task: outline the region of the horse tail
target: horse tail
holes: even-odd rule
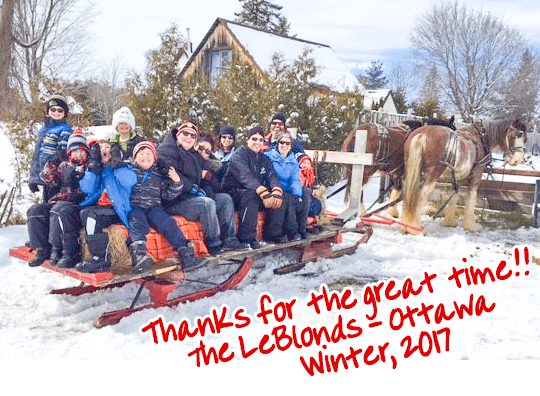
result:
[[[423,155],[426,145],[426,134],[418,134],[412,138],[409,148],[408,157],[406,164],[405,190],[404,193],[403,210],[404,214],[407,213],[414,219],[418,204],[420,198],[421,182],[423,159]]]

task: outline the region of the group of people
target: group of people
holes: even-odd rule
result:
[[[109,270],[111,266],[109,239],[105,229],[114,224],[123,224],[129,231],[129,246],[135,274],[143,272],[152,266],[154,260],[146,253],[146,235],[151,227],[164,236],[175,249],[185,271],[197,264],[193,243],[185,239],[173,216],[178,215],[200,224],[209,254],[217,254],[229,250],[256,249],[261,246],[256,236],[259,209],[266,212],[263,239],[276,244],[306,238],[306,225],[315,179],[310,158],[304,152],[301,144],[285,128],[286,119],[283,113],[273,115],[269,133],[258,127],[250,128],[245,147],[236,147],[236,131],[231,124],[220,127],[217,145],[211,134],[200,131],[198,126],[188,121],[170,131],[159,145],[135,133],[135,118],[129,108],[123,107],[114,114],[112,123],[115,133],[113,140],[87,140],[80,130],[72,131],[66,121],[69,110],[66,99],[60,95],[53,95],[47,102],[45,123],[38,134],[31,170],[29,188],[36,193],[42,185],[43,202],[32,206],[27,212],[30,246],[38,252],[29,266],[39,266],[46,260],[61,268],[73,268],[82,272],[92,273]],[[91,258],[83,261],[79,237],[82,228]],[[235,209],[240,213],[239,230],[235,227]]]

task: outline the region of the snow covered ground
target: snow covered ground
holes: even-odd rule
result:
[[[540,358],[540,229],[522,228],[514,231],[485,229],[477,234],[466,233],[461,227],[445,229],[440,220],[425,219],[426,236],[403,236],[396,226],[375,226],[372,238],[352,255],[332,260],[320,260],[293,274],[275,276],[272,271],[286,258],[279,254],[266,261],[267,266],[235,290],[173,308],[145,310],[123,319],[116,325],[96,330],[91,323],[103,312],[128,307],[137,289],[132,285],[77,297],[48,294],[50,290],[78,285],[77,281],[40,268],[30,268],[24,261],[9,257],[9,248],[20,245],[28,239],[25,225],[0,229],[0,360],[5,390],[33,390],[42,394],[74,392],[78,393],[117,392],[138,394],[160,391],[180,393],[193,389],[208,395],[210,391],[265,394],[301,392],[318,394],[346,390],[356,393],[375,391],[385,394],[392,392],[424,394],[464,392],[538,394],[535,382]],[[198,319],[212,314],[213,307],[220,311],[225,304],[229,310],[227,320],[240,327],[245,322],[232,316],[242,306],[249,317],[249,325],[243,328],[229,327],[181,341],[164,342],[158,333],[158,344],[154,343],[151,331],[141,332],[142,328],[160,317],[178,330],[182,321],[188,320],[192,332]],[[326,312],[323,299],[319,304],[323,312],[318,314],[307,304],[312,294],[320,294],[324,283],[339,292],[348,285],[350,293],[341,295],[344,307]],[[453,271],[472,267],[483,270],[489,268],[498,279],[467,285],[465,274],[460,274],[461,288],[450,278]],[[196,356],[187,356],[202,344],[207,352],[212,346],[226,360],[234,353],[232,361],[197,365]],[[274,303],[264,302],[267,308],[275,306],[279,323],[271,312],[268,325],[257,317],[260,295],[270,294]],[[324,327],[335,337],[316,344],[311,329]],[[349,359],[338,362],[338,373],[325,363],[325,356],[341,354]],[[344,197],[341,193],[331,199],[327,208],[339,212]],[[373,179],[366,191],[368,201],[377,195],[378,179]],[[317,359],[322,358],[321,373],[311,366],[314,376],[308,375],[310,357]],[[298,298],[290,310],[291,318],[282,318],[284,303],[294,298]],[[472,300],[472,313],[463,312],[460,320],[455,306],[468,306]],[[380,301],[370,297],[375,284],[382,285]],[[298,336],[288,348],[287,337],[293,335],[293,325]],[[274,336],[284,329],[286,335],[277,344]],[[352,243],[357,236],[346,234],[345,243]],[[385,295],[385,289],[395,279],[395,287]],[[341,316],[343,338],[334,329],[339,326]],[[423,282],[427,274],[435,277],[430,284]],[[431,305],[425,316],[416,310]],[[405,296],[411,286],[418,294]],[[405,358],[409,347],[420,346]],[[272,352],[265,354],[259,351],[273,346]],[[507,266],[496,271],[503,259]],[[377,362],[367,366],[364,358]],[[516,266],[515,247],[520,259]]]

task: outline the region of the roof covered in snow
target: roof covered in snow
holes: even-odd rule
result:
[[[314,84],[326,87],[336,92],[352,91],[356,86],[360,87],[361,93],[365,91],[355,76],[347,67],[330,46],[305,40],[278,35],[259,29],[243,25],[220,18],[218,18],[193,55],[193,58],[203,47],[205,42],[219,23],[225,24],[231,33],[263,72],[268,72],[272,62],[274,53],[280,53],[287,64],[293,64],[307,47],[312,50],[311,55],[319,69],[317,76],[313,80]]]

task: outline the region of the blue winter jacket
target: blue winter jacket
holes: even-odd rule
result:
[[[283,157],[276,148],[272,148],[264,154],[270,158],[275,173],[279,180],[283,190],[291,193],[295,197],[302,197],[303,193],[302,185],[300,179],[300,169],[299,164],[292,150],[286,158]]]
[[[84,208],[95,204],[102,194],[105,189],[111,202],[117,214],[125,226],[129,229],[129,224],[128,217],[132,209],[130,202],[131,195],[134,187],[138,182],[137,174],[133,168],[129,167],[121,167],[114,170],[107,164],[101,174],[97,175],[89,169],[86,170],[84,176],[79,183],[80,189],[88,196],[81,202],[80,207]]]
[[[59,120],[53,120],[52,118],[46,117],[44,126],[39,130],[35,145],[35,149],[30,171],[30,182],[43,185],[43,182],[40,178],[40,173],[44,168],[45,164],[51,160],[57,155],[63,159],[67,159],[66,152],[68,139],[72,132],[72,128],[67,124],[65,119]]]

